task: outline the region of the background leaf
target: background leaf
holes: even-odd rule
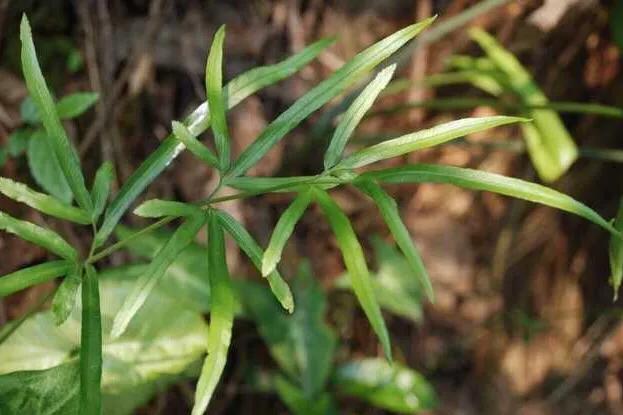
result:
[[[70,119],[78,117],[85,112],[95,104],[99,98],[99,94],[94,92],[78,92],[64,97],[59,100],[56,105],[56,109],[58,116],[62,119]]]
[[[36,182],[46,191],[60,200],[68,204],[73,200],[73,195],[70,187],[62,171],[54,153],[48,142],[45,131],[37,131],[31,137],[28,144],[27,154],[29,169]]]

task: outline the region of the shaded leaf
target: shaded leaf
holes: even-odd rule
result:
[[[324,212],[330,224],[341,251],[343,259],[349,274],[354,292],[361,306],[383,347],[386,358],[391,361],[391,348],[389,335],[376,298],[362,248],[347,217],[325,191],[314,187],[314,197]]]
[[[19,128],[9,135],[7,149],[10,156],[14,158],[19,156],[27,150],[30,139],[33,134],[32,130],[28,128]]]
[[[114,172],[114,168],[111,162],[105,161],[97,170],[93,185],[91,192],[91,196],[94,205],[92,218],[95,220],[100,216],[107,203],[110,193],[113,180],[115,176]]]
[[[65,96],[58,101],[56,105],[56,109],[58,116],[62,119],[70,119],[78,117],[85,112],[95,104],[99,98],[99,94],[94,92],[80,92]]]
[[[99,284],[95,270],[92,266],[88,265],[82,283],[82,319],[80,341],[80,413],[84,415],[101,414],[101,388],[102,366],[102,331]]]
[[[274,379],[274,386],[280,398],[294,415],[333,415],[337,414],[332,397],[326,392],[312,400],[305,396],[302,390],[282,376],[277,375]]]
[[[75,266],[68,273],[54,295],[52,303],[52,309],[55,319],[56,325],[60,325],[68,319],[75,305],[77,295],[81,282],[81,269]]]
[[[55,155],[48,142],[45,132],[38,131],[33,134],[28,143],[27,156],[29,169],[33,177],[39,186],[49,193],[67,204],[71,203],[73,196],[71,189],[66,179]]]
[[[152,290],[181,251],[191,243],[205,221],[204,214],[190,217],[173,233],[168,241],[160,250],[146,271],[135,283],[132,292],[125,298],[124,303],[114,320],[111,336],[116,339],[127,329],[128,325],[134,316],[144,303]]]
[[[611,235],[609,246],[609,257],[611,274],[610,281],[614,291],[614,301],[616,301],[618,297],[618,293],[623,277],[623,239]],[[618,232],[623,232],[623,199],[622,199],[619,206],[616,217],[613,222],[614,227]]]

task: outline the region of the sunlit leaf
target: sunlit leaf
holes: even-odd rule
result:
[[[81,224],[91,224],[90,217],[84,210],[68,205],[52,196],[34,191],[24,184],[16,182],[8,178],[0,177],[0,193],[10,198],[27,205],[46,214]]]
[[[59,100],[56,105],[56,109],[58,116],[62,119],[70,119],[75,118],[84,113],[96,103],[99,98],[99,94],[94,92],[78,92],[64,97]]]
[[[78,258],[78,254],[75,249],[68,244],[60,235],[48,229],[39,226],[32,223],[16,219],[0,211],[0,229],[13,234],[27,241],[31,242],[44,248],[49,251],[69,260],[74,261]]]
[[[52,261],[24,268],[9,274],[0,277],[0,298],[4,297],[18,291],[50,280],[66,274],[72,266],[71,261],[62,260],[57,261]]]
[[[208,338],[208,354],[203,365],[195,393],[195,403],[192,410],[192,415],[201,415],[205,412],[224,369],[227,359],[227,355],[231,339],[234,316],[234,294],[226,262],[224,235],[221,223],[214,212],[210,212],[208,218],[208,252],[207,269],[211,293],[211,305]]]
[[[338,367],[333,380],[338,390],[343,394],[353,396],[368,402],[377,407],[398,413],[412,414],[421,411],[434,409],[438,404],[435,391],[422,375],[411,369],[396,362],[389,364],[385,359],[371,358],[346,363]]]
[[[156,218],[167,216],[174,216],[179,217],[196,215],[197,214],[201,214],[202,210],[197,206],[192,204],[174,201],[156,199],[152,199],[142,203],[136,208],[133,213],[141,217]]]
[[[324,157],[324,165],[325,169],[331,168],[338,162],[351,135],[366,113],[370,108],[379,94],[387,85],[391,79],[397,66],[394,64],[381,71],[366,87],[345,112],[336,128]]]
[[[207,164],[214,167],[218,166],[218,160],[211,150],[202,143],[195,137],[193,136],[185,125],[176,121],[172,121],[172,130],[175,137],[192,153]]]

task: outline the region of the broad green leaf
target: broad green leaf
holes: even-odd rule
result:
[[[95,104],[99,98],[99,94],[94,92],[78,92],[64,97],[59,100],[56,105],[56,109],[58,116],[62,119],[70,119],[78,117],[85,112]]]
[[[257,243],[244,227],[230,215],[223,211],[217,211],[217,214],[224,228],[230,234],[237,244],[245,253],[258,270],[261,270],[261,264],[263,256],[263,251]],[[283,308],[292,313],[294,309],[294,302],[291,289],[276,269],[266,277],[272,292]]]
[[[49,193],[67,204],[71,204],[73,197],[72,191],[66,179],[55,155],[51,147],[44,131],[39,130],[32,135],[28,143],[27,156],[29,168],[31,174],[39,186]]]
[[[117,338],[127,329],[128,325],[134,316],[144,303],[152,290],[181,251],[191,243],[205,221],[205,216],[202,214],[187,218],[181,226],[173,233],[168,241],[160,250],[145,273],[135,283],[132,292],[125,298],[124,303],[115,318],[111,335],[113,338]]]
[[[47,133],[47,137],[67,181],[80,207],[90,213],[93,207],[90,197],[85,185],[77,155],[68,138],[59,118],[52,98],[40,69],[36,54],[29,23],[27,17],[23,15],[20,28],[20,38],[22,43],[21,60],[27,88],[37,108]]]
[[[41,122],[37,107],[31,96],[27,96],[20,104],[20,114],[21,118],[24,123],[33,125],[40,124]]]
[[[121,394],[170,377],[180,375],[205,355],[207,338],[207,326],[201,314],[179,306],[175,298],[168,296],[168,288],[157,287],[121,337],[114,340],[108,335],[115,315],[122,305],[123,299],[133,287],[132,280],[108,279],[104,274],[99,275],[103,337],[103,355],[102,392],[107,395]],[[35,314],[21,325],[0,347],[0,374],[26,370],[40,370],[52,368],[74,357],[80,345],[81,305],[80,301],[70,318],[61,326],[55,326],[53,312],[46,311]]]
[[[33,134],[33,130],[26,128],[19,128],[9,135],[7,147],[8,153],[13,158],[17,157],[24,153],[27,150],[30,139]]]
[[[279,219],[274,229],[269,242],[262,259],[261,272],[263,276],[267,276],[274,271],[281,258],[282,252],[288,239],[292,234],[294,227],[301,217],[311,201],[311,194],[309,190],[305,190],[295,198],[291,204],[283,213]]]
[[[311,399],[305,396],[304,392],[298,387],[282,376],[278,375],[274,377],[274,383],[275,389],[280,398],[291,412],[295,415],[334,415],[338,413],[336,409],[332,398],[330,394],[325,392],[318,396]]]
[[[0,298],[7,296],[13,293],[31,286],[48,281],[66,274],[72,266],[71,261],[60,260],[58,261],[52,261],[41,264],[28,267],[0,277]]]
[[[255,164],[281,139],[307,117],[369,72],[399,49],[432,23],[435,18],[429,18],[407,27],[387,37],[361,52],[335,72],[332,76],[315,87],[298,100],[284,112],[277,117],[239,157],[227,177],[234,177],[242,175]]]
[[[262,193],[282,191],[293,191],[306,185],[315,185],[324,188],[330,188],[340,184],[341,180],[332,176],[303,176],[281,177],[267,177],[242,176],[231,179],[228,183],[229,186],[250,193]]]
[[[362,248],[347,217],[338,206],[324,190],[314,188],[314,197],[324,212],[328,220],[339,245],[345,265],[349,274],[354,292],[372,327],[382,344],[386,358],[391,361],[392,357],[391,351],[390,338],[377,301]]]
[[[578,150],[572,138],[559,117],[554,111],[542,109],[528,110],[526,115],[533,119],[541,137],[540,147],[532,146],[531,151],[538,151],[546,154],[539,157],[532,156],[533,160],[537,160],[545,158],[549,159],[550,163],[535,164],[535,168],[543,180],[549,182],[554,181],[567,171],[570,166],[578,158]],[[471,38],[476,41],[499,70],[506,74],[508,83],[513,91],[519,96],[524,104],[530,106],[548,105],[548,99],[533,80],[531,75],[521,64],[513,54],[506,50],[489,34],[479,28],[471,28],[470,33]]]
[[[225,35],[225,27],[223,24],[215,34],[206,65],[206,78],[205,80],[208,104],[211,114],[211,125],[215,141],[215,145],[219,159],[219,165],[222,171],[227,171],[230,161],[230,139],[227,125],[226,114],[222,84],[222,76],[223,46]]]
[[[367,111],[370,109],[380,92],[385,88],[391,79],[395,71],[396,65],[394,64],[381,71],[366,87],[352,103],[343,115],[332,137],[324,158],[324,167],[326,171],[339,162],[347,142]]]
[[[218,160],[211,150],[202,143],[195,137],[193,136],[185,125],[176,121],[172,121],[172,130],[175,137],[192,153],[207,164],[214,167],[218,166]]]
[[[556,208],[582,217],[600,226],[620,239],[622,235],[610,224],[596,212],[587,206],[566,195],[548,187],[514,178],[492,173],[471,169],[438,165],[417,164],[364,173],[359,177],[363,179],[368,178],[387,183],[446,183],[469,189],[476,190],[488,191]]]
[[[207,270],[210,283],[211,301],[210,319],[208,337],[208,355],[205,359],[197,385],[195,396],[195,403],[192,411],[192,415],[201,415],[205,412],[224,369],[227,359],[227,354],[231,340],[234,315],[234,294],[227,266],[224,236],[222,226],[215,212],[208,212],[208,266]]]
[[[26,221],[16,219],[0,211],[0,229],[16,235],[20,238],[40,246],[51,252],[56,254],[61,257],[72,261],[76,261],[78,257],[78,253],[60,236],[56,233],[50,230]]]
[[[205,264],[205,247],[195,243],[190,243],[177,257],[170,265],[162,279],[158,284],[164,294],[171,295],[175,299],[177,304],[190,309],[205,313],[209,310],[209,303],[210,294],[209,283],[203,272]],[[135,239],[133,243],[128,245],[128,250],[137,256],[149,259],[154,259],[170,237],[170,231],[163,230],[146,233]],[[119,225],[115,232],[119,240],[124,239],[136,231]],[[133,266],[131,271],[126,267],[121,272],[129,273],[138,277],[145,272],[146,266]],[[108,270],[104,273],[108,275]]]
[[[111,162],[105,161],[97,170],[93,185],[91,192],[91,196],[94,205],[93,214],[93,219],[97,220],[103,211],[107,203],[115,176],[114,172],[114,168]]]
[[[75,266],[68,273],[54,295],[52,303],[52,309],[54,316],[56,325],[60,325],[68,319],[75,305],[78,289],[80,286],[82,278],[82,268]]]
[[[53,197],[45,194],[34,191],[24,184],[16,182],[8,178],[0,177],[0,192],[8,197],[49,215],[81,224],[91,224],[89,216],[84,210],[68,205]]]
[[[180,217],[196,215],[202,213],[202,210],[196,205],[188,203],[156,199],[152,199],[142,203],[136,208],[133,213],[141,217],[156,218],[167,216],[173,216]]]
[[[88,264],[82,283],[82,319],[80,341],[80,415],[101,414],[101,388],[102,366],[102,328],[101,317],[99,284],[95,269]]]
[[[438,406],[438,401],[434,389],[424,377],[415,371],[397,362],[390,364],[382,359],[374,358],[348,362],[338,367],[334,376],[333,381],[338,391],[343,394],[359,398],[377,407],[397,413],[411,414],[422,411],[431,410]]]
[[[385,222],[412,269],[413,273],[418,280],[429,299],[434,302],[434,294],[432,285],[427,272],[420,255],[412,239],[406,226],[401,219],[397,204],[393,198],[389,195],[375,182],[371,180],[362,180],[357,183],[357,187],[371,197],[376,204]]]
[[[490,116],[488,117],[467,118],[453,121],[383,142],[360,150],[343,160],[334,167],[334,170],[358,168],[381,160],[398,156],[418,150],[439,145],[463,136],[496,127],[513,123],[529,121],[523,118],[504,116]]]
[[[272,299],[270,292],[260,284],[248,283],[240,291],[243,305],[257,325],[260,333],[267,345],[271,354],[281,369],[301,390],[302,395],[310,402],[317,398],[324,390],[327,379],[331,370],[336,342],[336,336],[325,321],[327,298],[321,287],[311,274],[308,264],[304,265],[298,273],[293,283],[294,293],[297,299],[297,306],[293,315],[287,315]]]
[[[139,167],[124,184],[106,211],[105,219],[96,236],[95,242],[97,246],[101,246],[111,234],[125,212],[134,201],[143,191],[177,156],[186,147],[171,134],[159,146]],[[292,75],[305,66],[332,43],[332,39],[323,39],[307,47],[300,52],[276,64],[264,66],[252,69],[231,80],[224,88],[227,108],[230,109],[249,96],[262,89]],[[192,136],[197,136],[207,130],[211,121],[207,103],[203,102],[193,113],[188,116],[184,122]]]
[[[22,371],[7,374],[0,376],[0,413],[8,415],[17,414],[42,415],[77,415],[79,410],[79,368],[77,359],[46,370]]]
[[[609,246],[609,257],[611,273],[610,282],[614,291],[614,301],[616,301],[618,297],[618,293],[623,277],[623,241],[620,237],[611,236]],[[623,199],[622,199],[619,206],[616,217],[613,222],[614,227],[618,232],[623,232]]]

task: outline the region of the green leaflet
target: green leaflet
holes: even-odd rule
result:
[[[343,259],[349,274],[354,292],[371,325],[382,344],[386,358],[391,361],[392,355],[389,335],[376,298],[362,248],[347,217],[338,206],[324,190],[314,188],[314,197],[324,212],[330,224],[342,253]]]
[[[532,118],[541,138],[539,146],[528,147],[533,152],[537,151],[545,154],[538,156],[532,156],[533,160],[548,159],[550,163],[534,164],[542,180],[550,182],[555,180],[565,173],[578,156],[578,150],[572,138],[557,114],[553,111],[543,109],[527,110],[527,115]],[[512,54],[506,50],[491,36],[481,29],[474,28],[469,31],[472,39],[477,42],[497,68],[506,75],[506,79],[511,88],[527,106],[544,106],[548,105],[548,99],[533,80],[530,74]]]
[[[66,274],[73,264],[69,261],[63,260],[52,261],[24,268],[4,276],[0,277],[0,298],[7,296],[13,293],[31,286],[48,281]]]
[[[387,37],[361,52],[335,72],[332,76],[318,85],[308,92],[267,126],[254,142],[242,153],[228,173],[228,178],[239,176],[243,174],[258,161],[281,139],[307,117],[358,80],[381,62],[390,56],[432,23],[436,18],[429,18],[407,27]]]
[[[260,271],[263,254],[262,249],[244,227],[230,215],[223,211],[217,211],[217,214],[223,226],[249,258],[258,270]],[[269,283],[271,290],[284,309],[291,313],[294,311],[294,302],[291,289],[276,269],[266,277]]]
[[[67,181],[46,135],[45,131],[38,130],[33,133],[28,142],[27,155],[29,170],[36,182],[40,186],[47,192],[67,204],[71,204],[73,197],[72,191]]]
[[[149,295],[168,268],[184,248],[189,245],[205,222],[205,214],[199,214],[187,218],[181,226],[173,233],[168,241],[161,249],[149,266],[145,273],[135,282],[134,287],[130,294],[126,297],[122,306],[115,317],[111,333],[112,338],[116,338],[123,334],[131,320],[144,303]]]
[[[261,193],[283,191],[289,192],[312,184],[325,188],[329,188],[334,187],[340,184],[341,180],[332,176],[303,176],[281,177],[267,177],[242,176],[231,179],[228,183],[229,186],[250,193]]]
[[[613,235],[610,239],[609,248],[609,257],[611,273],[610,282],[614,291],[614,301],[617,301],[619,288],[623,279],[623,243],[622,239]],[[613,222],[614,228],[619,232],[623,232],[623,199],[621,199],[616,217]]]
[[[391,365],[382,359],[373,358],[348,362],[338,367],[333,379],[335,385],[341,393],[362,399],[377,407],[386,409],[392,412],[410,414],[433,409],[439,404],[433,388],[422,375],[403,365],[395,362]]]
[[[172,130],[175,137],[192,153],[207,164],[213,167],[217,167],[219,162],[213,152],[196,138],[193,136],[185,125],[176,121],[172,121]]]
[[[388,158],[394,157],[425,148],[432,147],[463,136],[495,127],[528,120],[519,117],[497,116],[468,118],[453,121],[393,139],[365,148],[351,155],[336,165],[334,170],[358,168]]]
[[[56,105],[56,110],[60,119],[70,119],[75,118],[84,113],[96,103],[99,98],[99,94],[94,92],[78,92],[64,97],[59,100]]]
[[[262,259],[261,270],[262,275],[266,276],[272,273],[275,269],[281,258],[282,252],[288,239],[292,234],[294,227],[301,217],[311,201],[311,194],[309,190],[305,190],[296,197],[289,207],[285,210],[275,226],[268,245],[265,251]]]
[[[619,232],[596,212],[587,206],[564,194],[550,188],[537,184],[493,173],[458,167],[437,165],[417,164],[364,173],[359,177],[363,179],[368,178],[387,183],[422,183],[426,182],[451,184],[468,189],[488,191],[541,204],[559,209],[582,217],[600,226],[617,237],[621,238]]]
[[[427,272],[420,255],[411,237],[407,228],[402,220],[395,200],[390,196],[375,182],[371,180],[362,180],[357,183],[357,187],[370,196],[376,204],[383,218],[391,232],[397,244],[400,248],[412,269],[413,272],[430,300],[434,302],[434,294],[432,285]]]
[[[52,303],[52,309],[55,319],[56,325],[61,325],[68,319],[75,305],[78,289],[80,286],[82,278],[82,267],[74,266],[66,276],[54,295]]]
[[[20,28],[20,37],[22,44],[21,58],[24,75],[29,93],[37,107],[48,136],[49,141],[64,174],[80,207],[91,214],[93,208],[90,196],[85,186],[78,157],[69,140],[59,118],[51,95],[41,72],[37,58],[30,28],[27,17],[23,15]]]
[[[55,415],[74,415],[78,413],[79,407],[79,370],[78,363],[76,359],[55,367],[41,371],[19,371],[0,376],[0,413],[4,414]]]
[[[334,166],[338,162],[351,135],[366,113],[371,107],[379,94],[387,85],[391,79],[395,71],[396,65],[394,64],[380,71],[371,83],[370,82],[348,108],[336,128],[332,138],[325,154],[324,161],[325,171]]]
[[[173,216],[177,217],[190,216],[203,213],[202,211],[198,206],[188,203],[156,199],[152,199],[142,203],[136,208],[133,213],[141,217],[156,218],[167,216]]]
[[[94,207],[92,216],[94,221],[98,219],[104,209],[109,196],[113,180],[114,180],[114,168],[111,162],[105,161],[98,169],[93,183],[93,187],[91,191],[91,197],[93,201]]]
[[[81,224],[91,224],[89,215],[84,210],[66,204],[51,196],[34,191],[24,184],[16,182],[7,178],[0,177],[0,192],[8,197],[49,215]]]
[[[104,221],[96,236],[95,244],[100,247],[112,232],[124,213],[146,187],[174,160],[185,147],[171,134],[159,146],[139,167],[124,184],[107,209]],[[273,84],[295,73],[307,64],[334,41],[330,39],[323,39],[312,44],[296,54],[276,64],[251,69],[235,78],[225,86],[226,106],[230,109],[252,94],[265,87]],[[210,123],[210,115],[207,103],[203,103],[193,113],[188,116],[184,122],[192,136],[197,136],[206,130]]]
[[[224,369],[231,339],[234,316],[234,294],[226,262],[226,256],[223,229],[217,215],[211,211],[208,216],[208,276],[210,281],[211,301],[210,321],[208,336],[208,354],[201,371],[195,394],[195,403],[191,415],[202,415],[207,407]]]
[[[51,252],[71,261],[76,261],[78,258],[78,254],[75,249],[70,246],[63,238],[56,233],[52,231],[29,222],[16,219],[0,211],[0,229],[16,235],[25,240],[40,246]]]
[[[80,351],[80,415],[92,415],[101,413],[101,387],[102,365],[102,334],[99,285],[95,269],[89,265],[86,270],[82,285],[82,317]]]
[[[225,113],[226,111],[222,87],[222,74],[223,46],[225,35],[225,27],[223,24],[215,34],[206,65],[206,87],[208,103],[211,114],[211,125],[215,140],[215,145],[219,159],[220,170],[225,171],[228,169],[230,161],[230,140]]]

